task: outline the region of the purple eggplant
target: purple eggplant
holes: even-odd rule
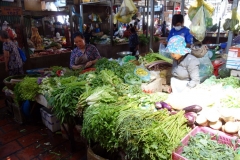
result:
[[[197,113],[200,112],[202,109],[202,107],[198,105],[193,105],[189,106],[182,109],[186,112],[184,113],[193,112]]]
[[[185,113],[184,116],[188,121],[187,124],[191,126],[192,125],[195,123],[197,116],[198,115],[194,112],[187,112],[189,113]]]
[[[159,110],[160,109],[162,109],[162,105],[161,102],[156,102],[155,104],[155,108]]]
[[[172,107],[168,104],[162,101],[160,102],[162,106],[162,108],[165,108],[169,111],[173,110],[172,109]]]

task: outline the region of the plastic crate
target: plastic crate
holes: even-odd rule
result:
[[[237,138],[238,137],[233,137],[229,135],[228,135],[223,132],[206,127],[195,127],[190,133],[185,136],[181,142],[182,142],[182,146],[178,147],[172,155],[172,159],[175,160],[189,160],[181,156],[181,154],[185,145],[186,147],[188,144],[188,142],[191,136],[193,136],[200,132],[212,134],[210,135],[217,135],[218,139],[218,143],[227,144],[229,146],[233,147],[235,150],[235,146],[232,145],[232,140],[236,140]],[[240,140],[238,140],[239,141],[240,143]]]
[[[56,118],[57,117],[45,108],[40,108],[41,115],[42,119],[42,121],[48,129],[49,129],[53,132],[55,132],[61,129],[60,121]]]

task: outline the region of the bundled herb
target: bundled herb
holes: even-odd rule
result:
[[[79,82],[75,82],[69,83],[56,87],[51,94],[50,100],[50,104],[53,106],[53,110],[56,115],[56,117],[62,122],[60,123],[67,122],[72,123],[72,117],[75,117],[77,114],[77,106],[78,100],[81,94],[84,92],[85,88],[86,81],[83,81]]]
[[[39,79],[32,77],[25,77],[21,82],[17,83],[14,89],[14,93],[16,97],[15,100],[17,102],[23,101],[26,100],[34,101],[37,94],[38,94],[39,90],[39,85],[37,84],[37,80]]]
[[[216,140],[212,140],[212,138],[210,134],[202,133],[197,133],[196,135],[190,138],[188,145],[183,148],[183,152],[181,155],[186,158],[190,160],[206,160],[204,159],[213,160],[233,160],[235,156],[236,153],[233,148],[232,148],[225,144],[218,143],[218,141]],[[213,137],[219,138],[217,136],[217,135]],[[232,145],[235,145],[235,141],[234,144]]]
[[[40,93],[46,97],[46,98],[51,96],[51,94],[56,86],[56,82],[53,78],[49,77],[45,77],[44,79],[43,77],[41,84],[39,86],[40,89],[39,92]]]
[[[221,84],[225,87],[226,87],[230,86],[234,88],[239,88],[240,86],[240,80],[236,77],[231,76],[226,78],[220,79],[218,79],[214,76],[211,77],[203,82],[204,85],[210,85]]]
[[[156,61],[161,60],[165,61],[169,63],[173,63],[172,59],[166,57],[158,53],[150,53],[146,54],[144,57],[140,57],[139,60],[139,61],[144,64],[149,63]]]
[[[119,103],[110,104],[104,104],[102,103],[98,104],[88,107],[84,113],[83,126],[82,130],[82,134],[86,139],[90,141],[91,140],[95,142],[99,142],[102,147],[108,150],[113,151],[119,147],[119,142],[116,130],[116,126],[117,116],[118,118],[120,110],[125,110],[135,106],[136,108],[136,103],[131,103],[127,104],[123,102]]]
[[[123,147],[126,152],[127,158],[132,159],[140,159],[163,160],[167,160],[171,159],[171,155],[173,150],[179,145],[182,138],[188,133],[190,129],[185,125],[186,121],[183,115],[185,113],[181,111],[174,115],[170,116],[167,110],[163,110],[155,112],[149,110],[137,109],[130,109],[123,111],[121,111],[118,117],[117,126],[117,132],[119,136],[119,142],[121,147]]]

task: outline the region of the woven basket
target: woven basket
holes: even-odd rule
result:
[[[155,71],[159,71],[166,70],[172,67],[172,64],[169,63],[165,61],[159,60],[160,61],[156,61],[146,64],[145,66],[148,70]]]
[[[95,154],[90,147],[88,147],[87,154],[87,159],[90,160],[109,160],[107,159],[103,158]]]

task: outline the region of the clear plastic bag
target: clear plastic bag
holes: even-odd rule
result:
[[[189,28],[191,33],[197,40],[201,42],[203,41],[205,37],[206,27],[205,23],[203,5],[202,8],[201,6],[195,15],[192,20],[192,22]]]
[[[172,57],[171,57],[169,52],[166,52],[166,48],[164,44],[160,43],[159,48],[159,54],[160,54],[168,58],[172,59]]]
[[[207,79],[208,78],[212,76],[214,68],[211,61],[208,56],[207,53],[204,57],[200,58],[198,58],[198,59],[200,63],[199,70],[200,81],[201,83]]]

